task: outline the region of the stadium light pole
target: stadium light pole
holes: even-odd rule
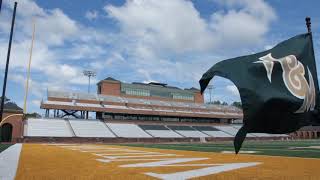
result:
[[[12,40],[13,36],[14,27],[16,14],[17,4],[17,2],[14,3],[14,7],[13,14],[11,24],[10,36],[9,41],[7,55],[5,71],[4,76],[3,86],[1,99],[0,116],[0,123],[2,120],[3,112],[4,108],[4,104],[6,91],[7,78],[8,74],[9,64],[11,49]],[[2,5],[2,0],[1,3]]]
[[[88,70],[84,70],[83,73],[84,75],[88,77],[88,93],[90,93],[90,81],[91,77],[95,77],[96,75],[97,74],[93,71]]]
[[[83,74],[88,77],[88,95],[90,92],[90,81],[91,77],[95,77],[96,75],[97,74],[93,71],[89,70],[85,70],[84,69]],[[90,118],[89,117],[89,111],[86,111],[86,119]]]
[[[208,85],[207,88],[209,91],[210,101],[210,105],[211,103],[211,97],[212,93],[213,85]]]

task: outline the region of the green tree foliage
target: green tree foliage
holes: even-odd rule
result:
[[[241,102],[234,102],[230,105],[237,107],[238,108],[242,108],[242,106]]]
[[[24,115],[28,118],[40,118],[41,116],[41,115],[35,112],[31,113],[28,113]]]

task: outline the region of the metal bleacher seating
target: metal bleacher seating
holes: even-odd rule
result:
[[[191,127],[206,134],[213,137],[234,137],[232,136],[231,135],[219,130],[220,129],[215,128],[211,126],[193,126]]]
[[[183,102],[165,101],[156,100],[142,99],[130,98],[113,96],[109,95],[91,94],[85,93],[71,92],[73,93],[68,92],[58,91],[48,90],[48,97],[54,97],[63,98],[76,99],[89,100],[104,101],[122,103],[128,103],[146,105],[154,105],[163,106],[174,107],[193,108],[209,110],[214,110],[211,112],[206,112],[208,114],[225,114],[225,112],[229,113],[230,114],[237,114],[241,113],[239,109],[235,107],[231,106],[214,105],[210,104],[200,104]]]
[[[167,127],[172,130],[185,137],[209,137],[209,136],[189,126],[170,126],[168,125]]]
[[[111,138],[115,137],[134,138],[150,138],[154,137],[163,138],[176,138],[189,137],[193,138],[216,137],[234,137],[240,127],[235,125],[213,126],[204,126],[194,125],[190,126],[186,125],[158,125],[148,124],[141,125],[125,123],[106,123],[99,120],[87,119],[54,119],[46,118],[40,119],[30,118],[25,121],[25,127],[24,136],[31,137],[106,137]],[[247,137],[288,137],[288,135],[259,133],[250,133]]]
[[[249,133],[248,132],[247,137],[288,137],[288,135],[284,134],[275,134],[259,133]],[[237,125],[233,125],[232,127],[237,128],[235,129],[239,130],[241,126]]]
[[[153,137],[170,138],[178,138],[182,137],[182,136],[173,131],[169,129],[163,125],[139,125],[140,129],[141,128],[149,134],[153,136]]]
[[[26,121],[26,130],[24,133],[25,136],[29,136],[46,137],[72,137],[73,133],[69,126],[67,121],[62,119],[33,119],[31,118]]]
[[[214,126],[215,128],[219,129],[219,130],[224,132],[233,136],[235,136],[238,131],[238,130],[231,126]]]
[[[232,125],[231,127],[235,128],[238,133],[238,130],[242,127],[239,125]],[[247,137],[258,137],[254,135],[255,134],[249,133],[248,132]],[[266,133],[266,135],[267,135],[267,134]]]
[[[141,129],[138,125],[134,124],[128,124],[106,123],[106,124],[112,131],[114,133],[119,137],[134,138],[150,138],[151,136]]]
[[[71,126],[74,132],[77,137],[116,137],[108,128],[105,123],[99,120],[93,120],[75,119],[71,119],[73,120],[69,120]]]

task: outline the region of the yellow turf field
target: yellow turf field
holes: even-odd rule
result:
[[[57,144],[53,145],[41,144],[23,144],[16,176],[17,180],[34,179],[76,179],[122,179],[126,180],[133,179],[177,179],[177,177],[184,177],[196,179],[214,179],[218,180],[237,179],[241,179],[245,180],[249,179],[300,180],[304,179],[313,180],[320,179],[320,159],[270,156],[254,155],[240,155],[203,152],[184,151],[146,148],[104,145],[76,144]]]

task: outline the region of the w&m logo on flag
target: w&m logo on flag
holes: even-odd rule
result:
[[[303,126],[312,124],[316,120],[312,111],[317,108],[316,96],[319,92],[315,60],[312,41],[312,33],[306,33],[294,37],[280,43],[270,50],[251,55],[233,58],[219,62],[213,66],[204,74],[199,82],[201,87],[201,92],[203,92],[212,78],[215,76],[220,76],[229,79],[237,86],[241,98],[244,117],[243,118],[243,125],[236,135],[234,142],[236,153],[239,151],[247,133],[264,133],[281,134],[294,132]]]
[[[305,77],[305,69],[302,63],[297,60],[296,56],[292,55],[287,56],[279,59],[272,58],[271,52],[265,56],[259,58],[260,60],[254,63],[263,63],[265,68],[267,72],[267,76],[271,84],[272,70],[275,62],[279,62],[281,65],[283,71],[282,75],[283,79],[285,85],[292,95],[300,99],[304,99],[302,106],[295,112],[298,113],[304,112],[310,110],[314,110],[315,104],[315,90],[313,78],[309,68],[308,68],[309,85]]]

